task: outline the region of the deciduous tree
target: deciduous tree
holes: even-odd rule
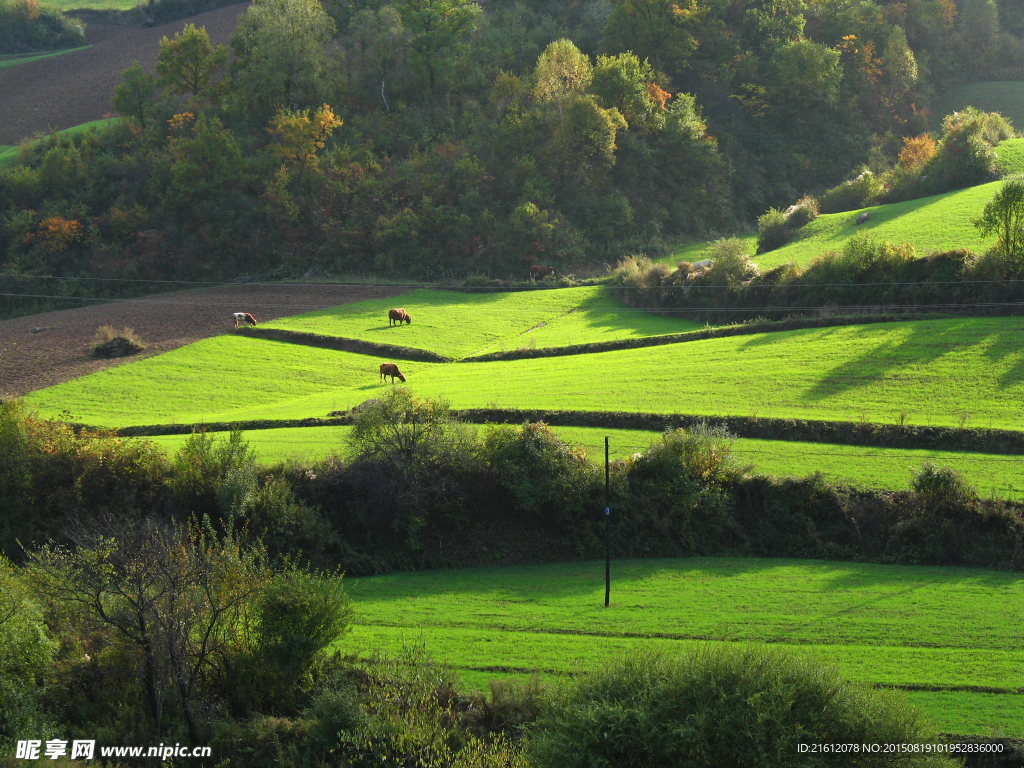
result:
[[[151,114],[155,101],[157,86],[156,78],[136,62],[123,73],[124,81],[115,88],[113,99],[113,104],[116,110],[125,116],[136,119],[142,128],[146,129],[146,118]]]
[[[981,215],[974,220],[975,225],[984,237],[988,237],[994,234],[998,239],[998,244],[1003,253],[1013,261],[1019,263],[1024,259],[1024,178],[1016,177],[1006,181],[992,199],[985,207]]]
[[[174,39],[170,40],[165,36],[160,42],[156,71],[160,78],[159,83],[173,93],[190,94],[194,97],[209,90],[214,77],[223,67],[227,59],[227,49],[225,45],[212,46],[204,26],[198,29],[192,24],[187,24],[181,33],[176,33]]]

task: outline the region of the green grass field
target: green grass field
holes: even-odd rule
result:
[[[1018,132],[1024,131],[1024,81],[1003,81],[1001,82],[981,82],[962,85],[954,88],[936,97],[931,105],[932,129],[937,130],[941,125],[942,120],[946,115],[972,105],[982,111],[996,111],[1011,121]]]
[[[906,423],[1018,429],[1024,396],[1024,317],[937,320],[800,330],[714,339],[650,348],[530,360],[444,364],[402,362],[410,387],[420,395],[449,398],[455,407],[504,407],[607,411],[611,410],[892,422],[903,414]],[[209,339],[168,353],[86,376],[27,396],[26,401],[44,416],[58,416],[67,409],[76,421],[103,426],[312,417],[356,405],[380,391],[379,358],[228,335]]]
[[[908,489],[912,470],[927,461],[956,468],[985,496],[1024,500],[1024,457],[947,451],[886,449],[815,443],[737,439],[733,449],[742,463],[752,465],[755,473],[777,476],[807,476],[817,471],[833,481],[847,482],[871,488]],[[351,427],[316,427],[255,430],[244,433],[260,462],[269,466],[284,462],[318,461],[333,453],[347,453],[346,437]],[[558,427],[553,430],[567,441],[584,446],[593,462],[603,461],[605,435],[610,437],[610,454],[614,460],[645,450],[660,439],[659,433],[639,430],[608,430],[593,428]],[[176,453],[187,438],[184,434],[146,438],[170,454]]]
[[[598,666],[609,658],[652,643],[670,650],[694,642],[767,642],[811,654],[838,666],[847,679],[896,686],[930,686],[940,690],[914,693],[912,698],[950,732],[984,734],[997,730],[1016,736],[1024,733],[1024,696],[1008,693],[992,694],[958,691],[956,687],[981,686],[1005,689],[1024,688],[1024,639],[1020,618],[1024,609],[1024,575],[973,569],[904,567],[809,561],[700,558],[613,562],[612,607],[603,608],[603,562],[426,572],[347,580],[356,608],[354,633],[341,642],[346,649],[395,651],[404,642],[424,641],[434,655],[460,671],[469,686],[481,686],[489,679],[538,671],[550,677]]]
[[[694,330],[703,326],[695,322],[660,316],[628,308],[610,298],[602,286],[504,293],[479,294],[421,289],[396,298],[366,301],[267,322],[263,327],[307,332],[429,350],[456,359],[468,356],[524,347],[554,347],[626,338],[671,334]],[[398,306],[406,308],[412,323],[389,327],[387,309]]]
[[[30,56],[23,56],[8,58],[0,58],[0,69],[16,66],[77,51],[84,50],[90,46],[82,46],[73,48]],[[5,147],[0,147],[1,151]]]
[[[1024,173],[1024,138],[1017,138],[1004,141],[999,144],[997,148],[997,153],[999,157],[999,165],[1005,175],[1014,175]],[[1021,127],[1024,128],[1024,123],[1021,123]]]

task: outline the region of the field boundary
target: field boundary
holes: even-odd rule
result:
[[[928,450],[957,450],[989,454],[1024,455],[1024,433],[1010,430],[920,426],[858,422],[818,421],[753,417],[723,417],[677,414],[506,409],[489,408],[452,410],[463,421],[476,424],[543,422],[556,427],[591,427],[659,432],[672,428],[692,428],[700,424],[725,428],[738,438],[851,445],[870,447]],[[121,437],[133,437],[187,434],[197,431],[220,432],[237,429],[245,431],[282,428],[343,426],[352,425],[355,415],[349,411],[321,417],[179,424],[142,425],[109,430],[78,424],[70,425],[77,429],[93,429],[112,432]]]
[[[901,314],[846,315],[835,317],[794,317],[776,321],[760,320],[731,325],[711,327],[689,332],[552,347],[514,349],[455,359],[426,350],[343,337],[280,329],[251,327],[232,330],[231,334],[299,345],[421,362],[460,363],[474,363],[580,355],[692,342],[718,338],[805,329],[896,322],[950,319],[959,316],[939,313]],[[654,314],[665,314],[649,309]]]
[[[337,337],[298,331],[268,328],[250,328],[233,329],[230,334],[299,345],[370,355],[382,355],[397,359],[424,362],[454,362],[453,358],[446,357],[430,351],[366,341],[344,337]]]

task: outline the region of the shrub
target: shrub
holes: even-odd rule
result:
[[[91,353],[93,357],[112,358],[130,355],[146,349],[146,347],[129,326],[118,331],[111,326],[107,325],[98,327],[95,335]]]
[[[716,240],[701,254],[704,259],[710,259],[713,263],[710,268],[704,271],[701,275],[709,284],[736,285],[747,281],[759,275],[759,270],[757,266],[750,258],[749,247],[744,241],[735,237]]]
[[[913,474],[911,486],[919,498],[928,506],[944,506],[963,505],[977,496],[977,489],[969,484],[961,473],[947,466],[937,466],[930,462],[925,462],[920,469]]]
[[[813,260],[804,272],[805,283],[879,282],[895,278],[902,269],[914,262],[916,255],[913,245],[908,243],[897,245],[886,242],[879,242],[866,233],[862,232],[850,238],[840,252],[828,252]]]
[[[786,226],[793,230],[801,228],[815,219],[819,214],[819,203],[813,196],[805,195],[786,211]]]
[[[622,258],[612,272],[612,283],[620,285],[626,288],[643,289],[660,285],[672,271],[667,264],[652,262],[649,257],[641,255],[633,255]]]
[[[757,250],[758,255],[778,248],[786,244],[791,238],[791,233],[787,226],[787,216],[785,212],[775,208],[771,208],[759,217],[757,223],[758,227]]]
[[[821,213],[836,213],[855,210],[874,204],[882,191],[882,183],[871,171],[864,169],[854,178],[826,192],[821,196],[819,204]]]
[[[84,24],[77,19],[65,16],[58,7],[38,4],[32,0],[0,0],[0,54],[12,54],[72,47],[85,45]]]
[[[171,488],[182,511],[201,517],[207,515],[225,520],[237,519],[246,514],[255,500],[258,489],[258,472],[255,453],[251,450],[241,431],[234,430],[225,438],[219,439],[203,431],[191,433],[173,460],[174,473],[171,483]]]
[[[821,666],[806,658],[760,647],[703,646],[676,656],[649,651],[625,658],[565,686],[547,701],[527,749],[539,768],[581,768],[599,765],[625,768],[645,766],[768,765],[837,766],[835,754],[800,754],[798,746],[810,743],[933,743],[939,735],[899,693],[871,689],[842,681],[837,670]],[[933,767],[957,765],[951,758],[919,754],[880,755],[871,765]]]
[[[567,443],[560,438],[544,422],[519,426],[497,425],[489,428],[484,439],[484,456],[491,469],[495,471],[502,487],[514,500],[516,506],[523,511],[564,518],[577,508],[599,481],[599,470],[588,461],[584,448]]]
[[[944,117],[941,137],[935,154],[922,170],[927,177],[927,189],[931,194],[980,184],[998,177],[997,154],[994,149],[999,142],[1013,136],[1012,125],[998,113],[985,113],[971,107]]]

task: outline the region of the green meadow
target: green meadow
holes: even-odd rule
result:
[[[393,652],[405,642],[424,642],[430,651],[462,673],[469,685],[481,686],[490,678],[537,673],[551,677],[568,675],[647,644],[671,649],[695,642],[773,643],[815,656],[838,667],[847,679],[892,686],[925,686],[939,690],[913,693],[914,700],[952,732],[985,734],[997,729],[1013,734],[1024,734],[1024,698],[1014,693],[981,694],[955,689],[974,685],[1007,690],[1024,688],[1024,646],[1020,617],[1024,608],[1024,575],[972,569],[910,567],[783,560],[695,558],[613,562],[612,606],[603,608],[603,562],[425,572],[353,579],[346,581],[356,606],[355,631],[341,643],[348,650]]]
[[[266,322],[263,327],[305,332],[429,350],[447,357],[458,358],[523,347],[552,347],[628,338],[686,332],[703,326],[695,322],[660,316],[628,308],[611,298],[604,287],[589,287],[500,293],[469,293],[419,289],[395,298],[366,301]],[[389,325],[388,309],[400,306],[407,310],[412,322],[399,326]]]
[[[77,51],[84,50],[90,46],[82,46],[73,48],[46,53],[28,56],[9,57],[0,58],[0,69],[16,66]],[[0,146],[0,151],[7,148]]]
[[[527,360],[449,364],[401,362],[410,387],[422,396],[448,398],[455,407],[502,407],[605,411],[609,410],[890,422],[1018,429],[1024,402],[1024,317],[935,320],[811,329],[712,339],[650,348]],[[379,358],[228,335],[97,373],[29,394],[25,400],[45,416],[60,416],[66,409],[77,422],[110,427],[172,422],[181,423],[315,417],[354,406],[380,392]]]
[[[745,439],[735,440],[733,450],[742,464],[750,465],[757,474],[804,477],[818,471],[828,479],[873,488],[908,489],[912,471],[926,462],[950,466],[964,474],[983,496],[1024,500],[1024,457],[947,451],[889,449],[829,444]],[[244,435],[261,463],[268,466],[286,462],[318,461],[333,453],[344,455],[347,451],[346,437],[351,427],[285,428],[247,431]],[[605,435],[609,436],[611,459],[620,459],[645,450],[660,439],[660,433],[640,430],[609,430],[594,428],[557,427],[553,430],[566,441],[583,446],[593,462],[603,461]],[[168,435],[145,438],[170,454],[179,451],[187,435]]]

